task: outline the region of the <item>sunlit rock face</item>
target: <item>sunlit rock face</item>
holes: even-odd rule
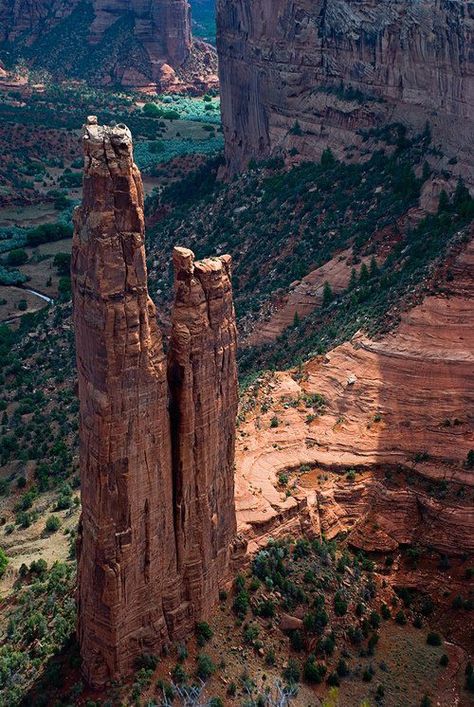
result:
[[[435,142],[441,143],[445,152],[459,157],[465,176],[472,179],[474,159],[472,144],[474,105],[474,65],[472,52],[474,20],[474,4],[447,0],[390,0],[386,2],[367,0],[275,0],[256,3],[251,0],[218,0],[218,42],[223,120],[229,172],[243,168],[253,158],[261,158],[273,153],[296,151],[304,157],[317,158],[328,145],[339,156],[343,156],[345,147],[362,144],[360,131],[399,121],[419,132],[429,120]]]
[[[159,653],[162,648],[194,631],[195,622],[208,614],[218,601],[219,588],[229,580],[231,548],[236,529],[234,498],[234,459],[237,398],[236,331],[230,279],[230,256],[196,262],[191,251],[175,249],[176,290],[169,359],[165,357],[154,305],[148,294],[144,236],[143,193],[141,175],[133,161],[131,133],[126,126],[102,127],[92,116],[83,130],[84,186],[82,205],[76,210],[72,258],[72,282],[80,408],[80,450],[82,514],[79,539],[78,596],[78,633],[85,679],[96,687],[132,673],[138,656],[143,653]]]

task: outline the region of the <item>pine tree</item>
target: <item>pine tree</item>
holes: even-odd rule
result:
[[[450,207],[449,197],[448,196],[447,192],[443,189],[440,193],[439,198],[438,213],[449,211]]]
[[[328,281],[327,280],[324,284],[323,297],[323,307],[326,307],[332,302],[333,298],[333,292],[331,287]]]
[[[377,262],[374,256],[372,256],[370,263],[370,267],[369,272],[370,278],[374,278],[378,276],[379,270]]]
[[[364,263],[363,263],[360,270],[359,276],[359,280],[360,284],[365,284],[369,279],[369,272],[366,264]]]
[[[357,274],[355,268],[353,267],[351,271],[351,274],[349,284],[349,290],[350,290],[354,289],[357,285]]]

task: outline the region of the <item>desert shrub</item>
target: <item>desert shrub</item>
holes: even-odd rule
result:
[[[135,668],[138,670],[144,669],[147,670],[155,670],[159,662],[159,658],[154,654],[147,653],[143,653],[136,659],[135,664]]]
[[[196,623],[195,630],[198,645],[202,647],[202,646],[212,638],[214,634],[211,628],[208,623],[203,621]]]
[[[255,610],[256,614],[264,618],[270,618],[274,616],[276,610],[274,601],[270,599],[264,599],[260,601]]]
[[[249,624],[245,626],[243,634],[244,642],[252,646],[258,637],[260,632],[259,628],[257,624]]]
[[[440,635],[438,633],[434,632],[429,632],[426,640],[427,644],[433,646],[439,646],[442,644],[442,640]]]
[[[395,619],[397,624],[402,625],[406,625],[407,621],[405,613],[401,610],[397,612]]]
[[[340,592],[336,592],[334,599],[334,611],[337,616],[342,616],[346,614],[348,606],[347,602],[343,596]]]
[[[25,250],[18,248],[19,249],[14,249],[9,252],[7,258],[7,264],[10,266],[20,266],[24,264],[28,261],[28,256]]]
[[[181,664],[177,663],[172,670],[171,673],[172,680],[177,684],[181,684],[186,682],[187,678],[186,672]]]
[[[290,658],[287,667],[283,670],[282,674],[284,679],[290,684],[294,684],[299,682],[301,677],[301,673],[299,664],[292,658]]]
[[[326,666],[321,663],[317,663],[314,655],[310,655],[305,662],[303,672],[303,676],[305,681],[313,684],[320,684],[323,680],[326,674]]]
[[[2,548],[0,548],[0,579],[4,575],[9,562],[8,558]]]
[[[45,525],[45,529],[48,533],[52,533],[57,531],[60,528],[61,524],[59,517],[54,515],[52,515],[48,517],[48,518]]]
[[[206,654],[200,653],[197,658],[197,663],[196,674],[201,680],[205,681],[209,678],[215,673],[216,669],[215,665],[210,657]]]
[[[289,633],[290,643],[292,649],[298,652],[302,651],[304,648],[304,640],[301,631],[297,630],[293,630]]]
[[[245,590],[241,590],[235,597],[233,603],[233,610],[236,615],[241,619],[245,618],[248,610],[249,604],[249,593]]]

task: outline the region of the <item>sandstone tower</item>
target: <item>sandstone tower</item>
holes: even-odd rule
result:
[[[78,632],[85,678],[96,687],[129,673],[141,652],[159,653],[164,644],[185,636],[216,602],[219,586],[228,579],[230,546],[235,530],[233,463],[237,401],[236,332],[230,277],[230,257],[195,262],[191,251],[175,248],[176,292],[169,360],[167,364],[152,302],[148,294],[144,242],[143,190],[140,173],[134,164],[131,134],[125,126],[103,127],[90,117],[83,133],[85,163],[83,203],[76,211],[72,261],[72,280],[80,406],[80,455],[83,510],[79,546]]]

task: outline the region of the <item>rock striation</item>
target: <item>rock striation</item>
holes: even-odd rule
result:
[[[377,341],[360,334],[324,355],[310,359],[301,370],[277,373],[259,381],[250,392],[245,423],[240,425],[237,446],[236,500],[239,531],[253,543],[263,542],[268,535],[302,524],[309,513],[314,530],[320,528],[328,538],[345,531],[353,545],[368,551],[390,552],[410,544],[428,547],[450,556],[474,554],[473,474],[466,461],[474,440],[474,422],[471,412],[474,401],[474,330],[470,321],[474,292],[474,232],[471,228],[465,245],[449,264],[450,278],[443,291],[433,292],[414,308],[402,313],[398,328]],[[308,417],[308,401],[315,395],[326,402],[323,409]],[[292,493],[288,498],[277,477],[286,473]],[[272,428],[273,415],[280,422]]]
[[[229,579],[230,549],[236,529],[234,502],[234,451],[237,396],[235,313],[233,309],[229,257],[194,263],[192,251],[175,250],[176,299],[168,365],[156,319],[155,307],[148,294],[144,239],[143,191],[140,173],[133,162],[131,133],[125,126],[103,127],[90,117],[83,133],[85,163],[83,205],[76,210],[72,260],[72,281],[80,406],[80,450],[82,493],[82,515],[79,544],[78,634],[86,680],[95,687],[132,672],[138,654],[158,651],[171,640],[183,638],[217,601],[219,587]]]
[[[10,47],[27,47],[26,55],[36,63],[47,68],[55,75],[62,70],[66,72],[62,78],[86,78],[91,82],[114,83],[138,87],[152,86],[161,87],[168,69],[177,70],[191,60],[192,46],[190,4],[185,0],[93,0],[85,3],[80,0],[0,0],[0,43]]]
[[[386,123],[401,122],[419,131],[429,120],[435,140],[441,141],[445,152],[458,156],[465,178],[474,178],[474,155],[472,145],[474,90],[474,66],[472,52],[474,25],[473,3],[454,0],[292,0],[267,0],[257,3],[250,0],[218,0],[218,44],[223,122],[229,172],[244,168],[251,158],[261,158],[273,153],[297,151],[304,158],[318,158],[328,145],[340,158],[349,145],[352,151],[363,142],[360,131],[379,127]]]
[[[234,479],[235,421],[237,413],[236,329],[230,277],[230,255],[194,263],[193,251],[175,247],[173,258],[175,273],[175,303],[173,309],[168,371],[171,399],[171,419],[174,461],[175,506],[178,570],[193,597],[199,602],[199,613],[208,614],[209,599],[217,595],[219,581],[219,568],[228,562],[229,551],[236,529],[234,506]]]

